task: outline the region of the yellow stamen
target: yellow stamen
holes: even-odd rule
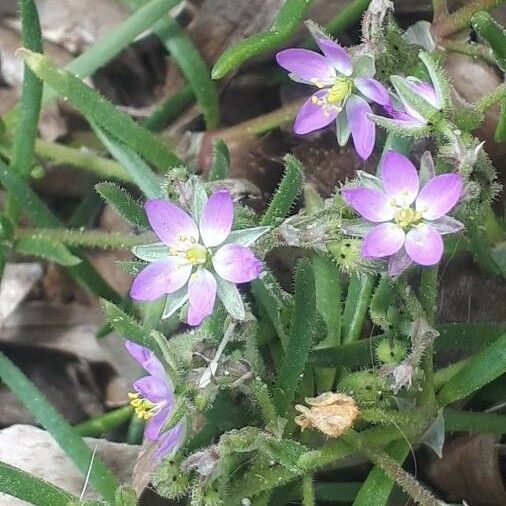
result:
[[[351,94],[352,88],[352,83],[348,80],[339,80],[331,87],[328,94],[326,98],[329,104],[335,104],[340,103]]]
[[[139,393],[127,393],[130,400],[130,403],[134,409],[136,414],[139,419],[147,420],[154,416],[157,412],[157,405],[145,398],[142,398]]]
[[[202,246],[197,244],[187,250],[185,254],[187,259],[192,265],[203,264],[207,261],[207,253],[206,249]]]
[[[396,211],[395,216],[395,220],[398,225],[405,229],[415,225],[421,221],[422,217],[420,213],[411,207],[406,207],[408,208],[403,208]]]

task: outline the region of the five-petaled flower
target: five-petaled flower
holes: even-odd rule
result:
[[[394,151],[389,151],[384,157],[380,167],[380,179],[370,175],[361,178],[366,181],[365,186],[345,189],[341,192],[346,202],[358,212],[366,222],[345,227],[345,232],[351,235],[365,236],[362,248],[362,257],[375,259],[389,258],[389,274],[396,277],[413,262],[423,266],[436,265],[442,258],[444,247],[441,235],[461,231],[463,224],[446,214],[459,202],[463,188],[463,181],[460,175],[453,173],[448,173],[436,176],[432,173],[427,175],[427,180],[421,190],[419,176],[415,167],[406,157]],[[426,166],[433,167],[430,163]]]
[[[193,326],[198,325],[213,312],[216,296],[222,300],[227,310],[237,319],[244,319],[244,309],[241,297],[235,285],[251,281],[259,276],[263,266],[248,246],[265,231],[267,227],[231,232],[234,217],[232,196],[228,191],[218,190],[205,202],[199,216],[191,216],[173,203],[162,199],[148,200],[144,206],[151,227],[162,243],[136,247],[132,250],[137,257],[152,262],[136,276],[130,291],[131,298],[140,301],[153,301],[167,295],[164,317],[168,317],[189,301],[187,323]]]
[[[302,105],[295,120],[294,131],[298,134],[305,134],[323,128],[335,120],[339,145],[345,145],[351,133],[356,151],[362,159],[367,159],[373,150],[375,142],[375,124],[370,118],[371,108],[366,99],[369,99],[381,105],[390,105],[390,98],[388,92],[382,84],[373,78],[375,71],[374,59],[368,55],[350,56],[344,48],[328,37],[313,25],[309,25],[312,34],[323,55],[306,49],[295,48],[287,49],[277,53],[276,58],[279,65],[290,72],[290,77],[299,82],[315,86],[319,89]]]
[[[157,447],[155,455],[155,459],[161,459],[165,456],[176,451],[182,444],[185,434],[185,421],[181,420],[172,428],[163,432],[164,427],[168,422],[174,410],[175,404],[174,388],[171,380],[160,361],[156,357],[152,351],[131,341],[126,341],[125,345],[130,355],[150,374],[134,382],[133,387],[135,393],[129,393],[130,402],[139,418],[146,421],[144,437],[148,441],[157,442]]]

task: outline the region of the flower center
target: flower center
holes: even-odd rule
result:
[[[186,250],[185,255],[187,260],[193,265],[200,265],[205,263],[207,259],[207,251],[205,247],[199,244],[196,244]]]
[[[314,104],[322,107],[326,115],[329,115],[332,109],[336,109],[341,110],[342,103],[350,96],[353,88],[352,80],[346,79],[338,79],[331,87],[327,89],[327,94],[320,98],[314,95],[312,97],[312,101]]]
[[[139,393],[133,393],[129,392],[128,396],[130,400],[130,404],[134,409],[136,414],[139,419],[147,421],[157,414],[163,407],[165,403],[163,402],[158,403],[154,403],[148,399],[141,397]]]
[[[395,212],[395,222],[404,229],[407,229],[418,224],[422,219],[422,217],[420,213],[411,207],[405,207]]]

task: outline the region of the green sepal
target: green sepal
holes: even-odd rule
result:
[[[429,121],[433,121],[439,113],[439,110],[429,103],[413,90],[410,87],[408,79],[393,74],[390,79],[394,87],[402,101],[409,105],[413,109],[422,117]]]
[[[398,121],[385,117],[372,114],[370,117],[376,124],[386,129],[390,133],[392,133],[401,136],[416,138],[421,138],[429,136],[431,133],[431,127],[427,125],[412,127],[405,126],[401,126]]]
[[[450,104],[450,88],[448,80],[442,69],[432,56],[427,53],[422,51],[419,55],[420,60],[424,63],[437,96],[440,102],[443,111],[448,109]]]

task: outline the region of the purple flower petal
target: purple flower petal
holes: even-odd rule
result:
[[[406,236],[405,247],[406,251],[411,259],[416,263],[425,266],[429,266],[437,264],[442,258],[444,247],[441,235],[433,228],[426,224],[421,224],[408,232]]]
[[[405,271],[413,263],[411,259],[407,254],[405,249],[403,246],[397,253],[393,255],[389,258],[388,267],[388,274],[392,277],[397,277]]]
[[[439,99],[434,88],[431,84],[413,78],[411,79],[406,79],[406,83],[409,86],[426,101],[436,109],[441,109],[441,104]]]
[[[163,433],[159,438],[159,447],[155,455],[156,460],[160,460],[166,456],[171,454],[180,448],[184,440],[186,430],[186,426],[185,421],[181,421],[173,428]]]
[[[173,406],[167,406],[162,409],[155,415],[147,421],[144,433],[144,438],[153,441],[157,440],[160,434],[160,432],[168,420],[172,412]]]
[[[214,277],[207,269],[199,269],[196,273],[191,276],[188,286],[189,304],[187,323],[192,326],[198,326],[207,317],[212,314],[216,297],[217,285]]]
[[[212,194],[203,210],[199,225],[201,237],[203,242],[206,247],[212,247],[217,246],[223,242],[227,238],[231,231],[234,217],[232,196],[227,190],[221,190]]]
[[[393,110],[389,110],[388,112],[399,126],[409,128],[415,128],[424,127],[427,123],[427,121],[418,115],[414,116],[411,115],[406,112]]]
[[[372,113],[370,106],[364,99],[355,95],[351,95],[346,102],[346,113],[355,148],[360,157],[365,160],[371,155],[375,142],[375,125],[368,115]]]
[[[384,223],[374,228],[365,238],[362,247],[362,256],[366,258],[381,258],[393,255],[398,252],[403,245],[405,238],[405,234],[401,227],[392,223]]]
[[[164,400],[169,399],[173,402],[173,393],[165,381],[155,376],[146,376],[133,383],[133,389],[143,397],[154,403],[157,403]]]
[[[154,376],[168,383],[170,381],[163,366],[152,351],[145,347],[127,340],[125,346],[130,355],[140,364],[143,369],[147,371],[150,375]]]
[[[404,207],[408,206],[413,203],[418,194],[419,188],[419,178],[415,167],[410,160],[396,151],[390,150],[385,155],[382,160],[380,169],[381,177],[386,195],[395,200],[397,205]]]
[[[299,110],[294,123],[294,132],[299,135],[303,135],[323,128],[333,122],[337,116],[339,111],[336,107],[328,105],[319,105],[314,101],[319,100],[324,100],[329,91],[326,90],[319,90],[303,104]]]
[[[368,188],[354,188],[341,191],[341,193],[346,202],[365,219],[377,223],[393,220],[395,211],[394,207],[390,205],[389,200],[383,192]]]
[[[251,249],[237,244],[228,244],[223,246],[217,251],[213,257],[213,265],[218,275],[222,278],[233,283],[245,283],[257,278],[262,270],[263,266],[262,262],[256,258]]]
[[[131,299],[142,301],[153,301],[158,299],[164,295],[172,293],[184,286],[191,274],[192,266],[180,258],[175,256],[149,264],[135,277],[130,292]]]
[[[293,74],[303,81],[319,86],[323,86],[334,83],[336,75],[335,71],[326,58],[318,53],[305,49],[293,48],[281,51],[276,54],[277,63],[286,70]]]
[[[444,216],[428,224],[438,231],[442,235],[450,234],[459,232],[464,229],[464,224],[452,217],[448,216]]]
[[[378,81],[374,79],[370,78],[356,78],[354,81],[355,86],[364,96],[373,101],[385,107],[392,107],[392,101],[390,96],[386,88]]]
[[[161,199],[156,199],[152,200],[148,200],[145,204],[146,213],[150,224],[153,230],[160,240],[171,247],[180,248],[182,244],[182,239],[197,241],[199,237],[197,226],[191,217],[184,211],[169,201]]]
[[[457,174],[448,173],[436,177],[428,181],[421,190],[416,201],[416,210],[420,212],[423,218],[429,220],[435,220],[445,215],[456,205],[462,194],[463,186],[462,178]]]
[[[352,61],[346,50],[336,42],[330,39],[321,37],[317,37],[315,40],[320,49],[331,66],[346,76],[350,76],[353,71],[353,66]]]

